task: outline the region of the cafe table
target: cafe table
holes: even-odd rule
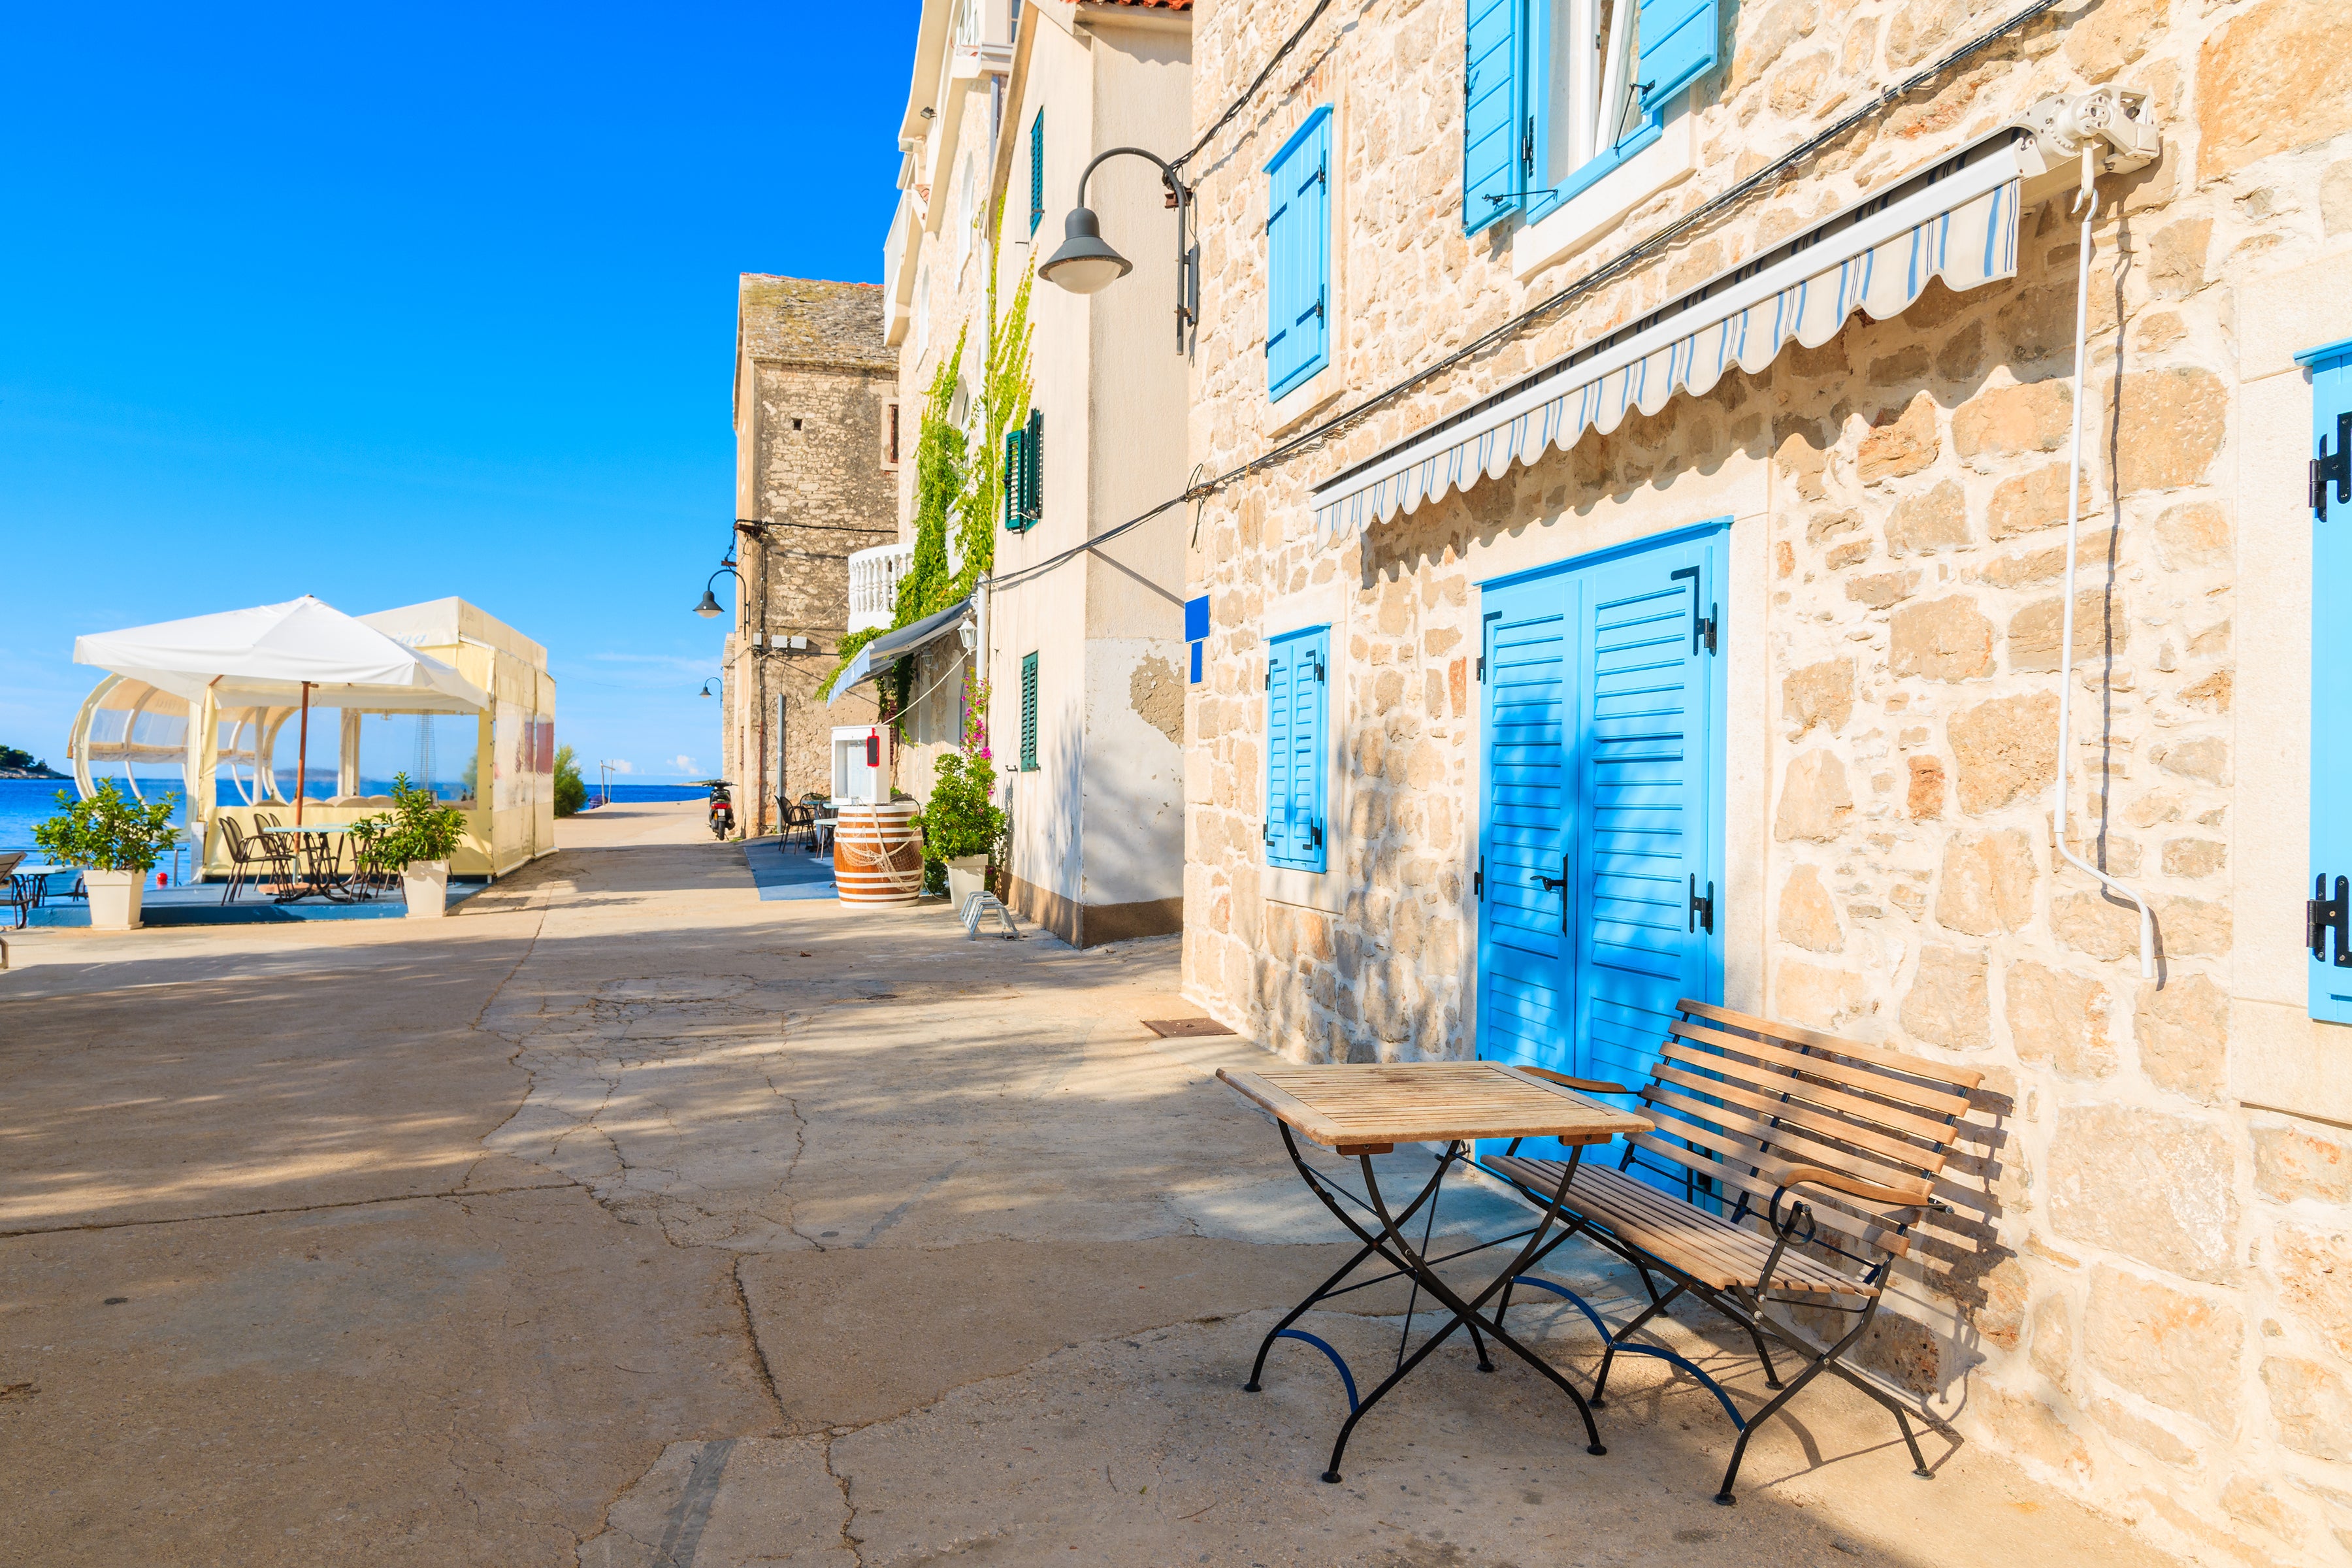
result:
[[[1273,1117],[1296,1170],[1318,1199],[1362,1245],[1352,1258],[1280,1321],[1261,1343],[1245,1391],[1258,1393],[1268,1352],[1280,1338],[1299,1339],[1323,1352],[1339,1368],[1351,1406],[1321,1479],[1338,1484],[1343,1450],[1361,1418],[1459,1329],[1467,1329],[1483,1373],[1494,1370],[1484,1342],[1491,1336],[1568,1395],[1582,1418],[1591,1455],[1605,1454],[1586,1397],[1546,1361],[1522,1344],[1482,1308],[1543,1252],[1559,1223],[1583,1147],[1652,1130],[1652,1122],[1554,1082],[1540,1070],[1483,1060],[1321,1066],[1276,1063],[1251,1070],[1221,1068],[1216,1076]],[[1430,1225],[1417,1247],[1404,1227],[1426,1205],[1433,1205],[1448,1172],[1471,1163],[1479,1140],[1507,1140],[1513,1153],[1524,1139],[1557,1139],[1562,1147],[1562,1173],[1547,1207],[1531,1227],[1433,1260],[1428,1256]],[[1401,1339],[1395,1370],[1360,1401],[1348,1363],[1329,1343],[1292,1326],[1318,1301],[1402,1276],[1449,1310],[1451,1317],[1408,1357]],[[1399,1209],[1382,1194],[1372,1157],[1412,1143],[1441,1145],[1435,1171],[1417,1196]],[[1437,1273],[1433,1265],[1507,1244],[1525,1236],[1525,1246],[1476,1294],[1465,1296]],[[1300,1136],[1358,1162],[1365,1191],[1360,1198],[1306,1161],[1297,1143]],[[1394,1271],[1342,1284],[1376,1254]],[[1341,1205],[1342,1196],[1366,1212],[1369,1226]]]
[[[332,880],[341,869],[341,837],[348,833],[350,824],[310,824],[267,826],[258,829],[264,834],[295,839],[305,862],[302,886],[291,888],[276,896],[275,902],[290,903],[315,896],[331,902],[351,901],[350,895],[338,889]]]

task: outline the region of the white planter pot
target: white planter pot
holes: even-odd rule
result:
[[[136,871],[110,871],[91,869],[82,872],[82,879],[87,892],[91,929],[109,931],[127,931],[140,928],[146,873]]]
[[[950,908],[960,914],[971,896],[984,889],[989,856],[982,854],[947,860],[945,864]]]
[[[446,914],[449,864],[446,860],[413,862],[403,868],[402,878],[407,919],[438,919]]]

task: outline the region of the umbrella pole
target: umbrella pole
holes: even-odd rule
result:
[[[303,807],[307,780],[307,743],[310,682],[304,680],[301,684],[301,707],[298,743],[298,772],[296,802],[296,827],[302,826]]]

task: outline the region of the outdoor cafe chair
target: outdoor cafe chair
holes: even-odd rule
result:
[[[221,900],[224,905],[233,900],[241,886],[259,883],[258,872],[266,870],[282,890],[290,886],[294,871],[292,850],[268,834],[257,832],[248,839],[234,817],[223,816],[219,819],[232,871]],[[267,826],[272,820],[257,813],[257,827]]]

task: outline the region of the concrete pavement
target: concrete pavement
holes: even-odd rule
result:
[[[446,921],[27,936],[0,985],[0,1560],[84,1563],[906,1564],[941,1562],[1225,1564],[1979,1563],[2009,1556],[2115,1564],[2157,1561],[2122,1528],[1963,1447],[1922,1484],[1873,1406],[1832,1387],[1758,1437],[1737,1510],[1707,1501],[1730,1439],[1709,1397],[1649,1362],[1619,1372],[1596,1459],[1558,1395],[1514,1363],[1483,1377],[1450,1345],[1360,1429],[1339,1487],[1315,1479],[1346,1403],[1328,1362],[1284,1341],[1258,1396],[1238,1388],[1272,1319],[1346,1255],[1261,1118],[1210,1076],[1256,1053],[1246,1040],[1160,1041],[1138,1020],[1184,1015],[1169,942],[1076,952],[1050,940],[970,942],[942,907],[883,913],[758,900],[739,849],[711,843],[693,805],[614,808],[563,824],[564,852],[484,893]],[[1404,1292],[1390,1285],[1307,1321],[1374,1377],[1393,1355]],[[1532,1306],[1521,1325],[1585,1370],[1593,1337],[1562,1310]],[[1440,1229],[1465,1231],[1510,1216],[1496,1194],[1467,1190],[1441,1211]],[[1627,1286],[1582,1257],[1565,1267],[1604,1295]],[[1714,1354],[1690,1324],[1675,1325],[1687,1353]]]

